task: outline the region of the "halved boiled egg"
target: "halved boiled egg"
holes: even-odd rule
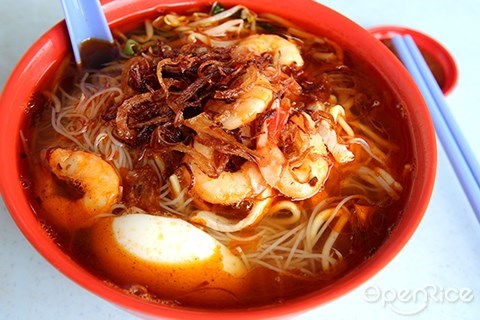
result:
[[[176,296],[190,294],[196,291],[204,291],[208,289],[224,288],[233,295],[244,286],[244,280],[247,270],[241,259],[233,254],[228,248],[200,229],[182,219],[142,214],[131,214],[122,216],[105,218],[98,222],[92,229],[91,238],[92,253],[94,254],[95,263],[118,283],[124,286],[133,285],[143,285],[151,292],[163,297],[172,299]]]

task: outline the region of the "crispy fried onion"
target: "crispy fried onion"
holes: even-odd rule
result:
[[[174,115],[165,103],[165,95],[160,90],[153,93],[148,92],[142,94],[136,95],[123,101],[117,110],[116,121],[118,136],[125,141],[131,144],[137,145],[143,142],[149,142],[152,131],[158,126],[166,124],[170,122]]]
[[[152,137],[163,145],[171,139],[162,139],[163,134],[171,137],[180,134],[177,128],[184,125],[184,120],[195,117],[204,111],[206,100],[213,100],[229,102],[234,101],[240,94],[250,89],[259,73],[271,62],[271,56],[267,55],[236,58],[231,54],[232,48],[214,48],[198,44],[186,44],[178,48],[173,48],[159,43],[140,55],[129,60],[124,67],[121,81],[125,99],[117,108],[115,120],[117,125],[118,137],[131,145],[140,145],[152,142]],[[232,143],[231,137],[225,134],[220,136],[220,129],[208,131],[215,133],[210,135],[218,140],[228,138],[221,146],[237,145],[232,153],[236,154],[241,150],[236,143]],[[239,156],[250,160],[252,156],[244,152]],[[186,125],[192,128],[194,121]]]
[[[175,114],[175,124],[180,124],[184,117],[184,111],[189,108],[201,111],[205,101],[211,99],[230,100],[239,94],[234,90],[240,90],[231,85],[238,77],[245,73],[248,66],[255,62],[255,59],[239,60],[233,57],[231,48],[212,48],[193,43],[184,45],[178,49],[172,49],[168,56],[158,62],[157,67],[156,74],[158,81],[166,96],[166,102]]]

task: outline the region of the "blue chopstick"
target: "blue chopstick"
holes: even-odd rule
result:
[[[442,92],[423,57],[411,36],[407,35],[403,36],[397,35],[392,39],[392,43],[400,59],[412,76],[420,90],[428,106],[435,128],[438,137],[446,153],[475,214],[480,223],[480,168],[475,157],[448,108]]]
[[[418,66],[425,81],[429,86],[430,91],[437,105],[439,110],[443,117],[462,153],[478,185],[480,186],[480,167],[475,156],[474,156],[472,151],[464,137],[459,127],[449,109],[445,101],[443,94],[421,53],[411,36],[407,36],[405,39],[405,43],[412,54]],[[429,85],[434,83],[436,85]]]

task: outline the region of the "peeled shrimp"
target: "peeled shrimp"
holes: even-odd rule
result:
[[[344,163],[349,162],[354,160],[354,154],[349,150],[345,144],[339,144],[336,132],[326,120],[321,120],[319,126],[318,130],[329,151],[334,157],[337,162]]]
[[[192,187],[193,191],[203,200],[213,204],[231,205],[253,197],[261,193],[266,188],[266,184],[256,164],[249,162],[245,162],[238,171],[234,172],[223,171],[217,178],[212,178],[205,173],[193,162],[186,160],[190,163],[191,172],[193,175],[194,183]],[[213,150],[195,141],[194,148],[205,156],[205,158],[213,161]]]
[[[309,198],[317,193],[323,186],[329,171],[329,163],[327,159],[327,152],[321,136],[315,131],[315,124],[309,115],[305,113],[291,116],[288,121],[295,127],[299,135],[303,136],[303,139],[294,139],[292,147],[298,150],[305,148],[304,144],[307,143],[309,147],[304,150],[301,158],[294,161],[289,161],[272,137],[267,121],[263,124],[262,133],[257,142],[257,150],[260,154],[261,158],[258,164],[260,171],[267,182],[271,187],[276,189],[286,196],[296,200],[300,200]]]
[[[111,208],[117,201],[120,195],[120,179],[114,168],[107,162],[97,155],[82,151],[74,151],[67,149],[57,148],[46,152],[47,165],[52,174],[39,181],[41,202],[55,224],[65,228],[76,228],[87,225],[95,215],[109,212]]]
[[[273,92],[270,83],[265,77],[258,75],[252,88],[244,93],[241,93],[235,101],[229,104],[218,101],[211,102],[207,107],[209,109],[219,113],[215,120],[222,124],[223,127],[228,130],[234,130],[256,119],[257,115],[265,111],[268,106],[271,102],[273,97]]]
[[[270,52],[274,54],[274,59],[277,59],[281,65],[290,65],[294,63],[299,67],[303,66],[304,62],[299,49],[295,44],[277,35],[265,34],[254,34],[240,41],[236,50],[237,54],[242,54],[250,52],[259,55],[266,52]]]

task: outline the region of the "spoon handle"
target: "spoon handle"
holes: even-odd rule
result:
[[[87,61],[81,61],[89,58],[82,56],[81,46],[87,41],[94,40],[106,44],[114,45],[113,37],[102,9],[99,0],[61,0],[67,26],[75,59],[78,65],[84,65],[85,67]]]

